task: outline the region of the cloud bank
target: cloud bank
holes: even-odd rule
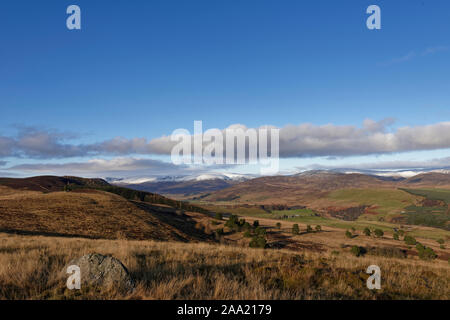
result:
[[[85,162],[73,162],[60,164],[56,163],[48,163],[26,164],[18,165],[7,168],[13,172],[17,172],[35,174],[48,174],[65,175],[69,172],[74,175],[91,176],[96,177],[100,175],[104,177],[109,176],[127,176],[140,175],[144,173],[148,175],[159,175],[162,173],[169,175],[174,175],[191,170],[185,166],[174,165],[171,163],[151,159],[131,158],[116,158],[111,160],[99,159],[92,159]]]
[[[341,165],[334,165],[312,164],[305,167],[297,167],[298,170],[302,171],[306,170],[327,169],[344,169],[371,170],[433,170],[437,169],[450,168],[450,157],[445,157],[443,158],[437,158],[424,161],[416,161],[396,160],[390,161],[368,162],[355,164]]]
[[[316,125],[310,124],[290,125],[280,128],[280,157],[284,158],[295,157],[337,156],[342,157],[351,156],[388,154],[400,152],[443,149],[450,148],[450,122],[442,122],[428,125],[409,127],[402,127],[395,130],[388,130],[389,126],[393,123],[392,119],[386,119],[378,122],[368,119],[360,127],[348,125]],[[76,157],[120,156],[141,155],[170,155],[175,142],[170,141],[170,136],[164,136],[150,140],[143,138],[128,139],[119,137],[91,144],[81,144],[69,143],[76,137],[70,134],[51,131],[40,130],[33,128],[26,128],[20,130],[16,136],[0,136],[0,158],[12,157],[34,159],[56,159]],[[232,125],[240,127],[246,129],[244,125]]]

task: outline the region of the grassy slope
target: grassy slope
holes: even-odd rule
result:
[[[346,221],[322,217],[312,216],[301,216],[287,219],[282,221],[296,222],[305,224],[327,226],[342,229],[351,229],[352,227],[360,231],[367,227],[371,229],[380,229],[386,232],[392,232],[394,228],[398,228],[400,225],[386,222],[372,221]],[[421,237],[436,240],[442,238],[450,238],[450,232],[440,229],[415,226],[411,226],[412,230],[408,234],[415,237]],[[261,218],[274,219],[275,223],[277,220],[270,214],[256,214],[252,215],[245,215],[250,217]],[[289,214],[288,211],[285,213]]]
[[[438,188],[434,189],[401,189],[411,194],[416,195],[422,196],[432,200],[441,200],[447,203],[448,204],[450,204],[450,190],[448,189],[441,189]]]
[[[411,205],[406,208],[407,223],[425,225],[442,228],[450,231],[450,212],[449,208],[450,200],[450,190],[446,189],[402,189],[406,192],[424,197],[429,200],[436,200],[443,201],[443,204],[433,204],[433,206],[417,206]]]
[[[392,232],[393,229],[399,227],[399,225],[393,223],[378,221],[367,220],[347,221],[315,215],[312,210],[308,209],[292,210],[267,212],[259,208],[247,208],[237,207],[233,208],[228,206],[218,206],[208,205],[207,208],[211,211],[236,214],[243,217],[248,217],[270,219],[274,220],[274,224],[279,221],[283,221],[296,222],[304,224],[319,225],[343,229],[349,229],[353,227],[358,230],[362,230],[366,227],[373,229],[378,228],[386,232]],[[412,236],[436,240],[442,238],[450,238],[450,232],[441,229],[416,226],[410,226],[412,230],[408,233]],[[299,217],[295,217],[279,220],[279,217],[284,215],[299,215]]]
[[[31,234],[77,236],[85,237],[113,239],[121,238],[132,239],[145,239],[176,240],[185,241],[202,239],[204,235],[201,231],[195,229],[195,223],[188,218],[176,214],[176,210],[172,208],[154,205],[145,207],[139,206],[139,202],[129,201],[115,194],[94,190],[83,190],[67,192],[57,192],[45,193],[34,191],[21,191],[0,187],[0,230],[4,231]],[[179,224],[169,223],[160,217],[172,215],[172,221],[181,220]]]
[[[0,299],[201,299],[427,299],[450,299],[450,268],[445,261],[424,262],[416,260],[388,258],[375,256],[353,257],[345,250],[336,255],[330,252],[321,254],[313,253],[300,254],[288,251],[252,249],[200,243],[192,244],[146,241],[97,240],[8,235],[0,234]],[[126,295],[113,290],[96,290],[83,287],[81,291],[65,289],[66,278],[59,276],[68,262],[74,258],[91,252],[113,255],[124,263],[138,284],[134,293]],[[367,275],[364,270],[373,263],[381,267],[382,273],[382,290],[368,290],[366,286]]]
[[[337,205],[348,205],[352,204],[357,205],[366,205],[375,206],[377,207],[370,211],[384,215],[400,213],[405,207],[413,204],[417,201],[417,197],[401,190],[395,189],[377,189],[370,188],[366,189],[343,189],[334,191],[329,194],[328,198],[335,200]],[[365,218],[367,218],[366,214]]]
[[[148,192],[135,190],[128,188],[111,185],[102,179],[93,179],[68,176],[61,177],[57,176],[38,176],[27,178],[0,178],[0,186],[22,191],[38,191],[46,193],[64,191],[69,190],[73,191],[86,190],[98,190],[116,194],[128,200],[133,200],[144,201],[150,203],[167,205],[175,208],[194,212],[207,213],[204,209],[192,205],[186,202],[174,200],[157,194]]]

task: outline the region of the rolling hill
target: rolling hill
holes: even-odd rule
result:
[[[450,173],[445,173],[431,172],[427,173],[419,174],[410,178],[404,180],[399,183],[400,186],[411,187],[434,187],[432,188],[441,187],[450,187]]]
[[[445,200],[450,197],[450,174],[440,173],[430,173],[420,174],[408,179],[391,179],[384,177],[354,173],[348,174],[329,171],[312,171],[290,176],[276,176],[259,178],[243,182],[228,188],[214,192],[200,200],[207,205],[221,206],[234,212],[251,209],[252,213],[265,215],[263,208],[273,206],[283,206],[287,207],[285,215],[289,215],[289,210],[303,207],[313,210],[322,217],[333,218],[350,221],[359,220],[411,224],[442,228],[446,230],[450,229],[449,202]],[[423,190],[425,192],[413,192]]]
[[[361,174],[347,174],[335,172],[319,171],[312,171],[290,176],[279,176],[263,177],[250,180],[243,182],[223,190],[215,192],[205,198],[206,201],[225,201],[257,203],[265,204],[276,203],[290,204],[291,205],[302,204],[307,205],[311,200],[324,197],[330,191],[347,188],[366,188],[375,186],[378,188],[391,188],[395,187],[395,182],[379,177]]]
[[[137,190],[152,192],[178,198],[183,197],[193,196],[204,193],[208,193],[224,189],[234,185],[239,182],[233,180],[213,179],[207,180],[171,181],[160,181],[152,182],[152,181],[140,183],[123,184],[119,182],[115,185],[123,186]]]
[[[299,204],[308,205],[318,199],[326,199],[331,192],[344,189],[388,189],[426,187],[432,188],[437,187],[450,188],[450,174],[438,173],[427,173],[418,175],[408,179],[391,179],[384,177],[354,173],[347,174],[343,173],[328,171],[310,171],[290,176],[279,176],[263,177],[245,181],[225,189],[214,192],[204,198],[205,201],[210,201],[214,202],[218,201],[240,203],[254,203],[263,204],[278,203],[294,205]]]
[[[66,176],[67,177],[47,176],[35,176],[37,177],[32,177],[20,179],[16,178],[0,178],[0,185],[2,185],[14,189],[36,191],[46,192],[59,191],[63,191],[65,186],[68,185],[83,187],[90,187],[95,188],[108,186],[109,184],[105,181],[101,179],[89,179],[76,177],[72,177]]]
[[[21,179],[0,178],[0,231],[9,233],[47,235],[110,239],[140,239],[191,241],[203,241],[211,238],[200,229],[196,227],[197,223],[192,217],[196,215],[202,215],[203,209],[182,202],[169,199],[159,195],[112,186],[102,179],[87,179],[75,177],[66,177],[45,176]],[[190,210],[194,212],[189,215]]]

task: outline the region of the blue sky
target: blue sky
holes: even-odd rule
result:
[[[49,132],[59,134],[57,142],[71,144],[93,144],[117,137],[156,139],[178,128],[193,129],[193,120],[202,120],[205,128],[223,128],[239,123],[251,128],[269,124],[279,127],[304,124],[362,127],[365,119],[380,121],[387,118],[396,119],[386,130],[431,125],[450,120],[450,19],[450,1],[426,1],[401,0],[395,1],[287,1],[264,0],[126,1],[24,1],[3,1],[0,12],[0,35],[3,43],[0,52],[0,137],[15,138],[23,132]],[[112,159],[117,155],[106,154],[86,155],[21,155],[4,153],[5,169],[22,164],[83,162],[93,158]],[[386,161],[403,160],[419,161],[450,157],[446,141],[420,152],[415,148],[389,154]],[[81,7],[82,30],[66,29],[66,9],[71,3]],[[366,29],[366,9],[372,3],[381,7],[382,30]],[[380,161],[380,151],[374,155],[343,154],[332,161],[338,164]],[[324,157],[287,157],[284,168],[288,169],[330,160]],[[146,158],[168,160],[164,155],[145,154]],[[145,157],[133,154],[119,154],[123,157]]]

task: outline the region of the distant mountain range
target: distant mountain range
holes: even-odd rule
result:
[[[345,189],[359,189],[394,190],[400,188],[450,188],[450,174],[436,172],[424,173],[408,178],[379,176],[356,173],[344,173],[332,171],[319,171],[310,171],[288,176],[275,176],[258,178],[239,183],[225,189],[214,192],[206,196],[203,200],[214,202],[218,201],[268,204],[272,203],[299,204],[307,205],[319,199],[323,200],[333,191]]]
[[[431,168],[433,169],[428,168],[426,169],[422,168],[410,169],[388,170],[384,170],[366,169],[367,170],[359,169],[343,169],[335,170],[339,172],[350,173],[359,173],[378,176],[392,177],[401,178],[409,178],[415,176],[419,174],[428,173],[443,173],[447,174],[450,173],[450,168]]]
[[[233,181],[244,181],[258,176],[256,175],[250,175],[230,173],[208,173],[206,174],[180,175],[174,176],[160,176],[142,177],[120,178],[106,177],[105,180],[111,183],[118,184],[138,184],[150,182],[175,182],[198,181],[216,180]]]
[[[303,189],[303,186],[308,185],[310,190],[323,190],[333,189],[346,188],[354,188],[371,186],[376,187],[400,187],[412,184],[418,186],[432,186],[450,185],[450,170],[444,169],[436,169],[429,172],[405,170],[390,171],[376,170],[359,170],[342,168],[330,170],[311,170],[289,175],[271,176],[262,177],[255,175],[250,175],[226,173],[213,173],[193,175],[173,176],[137,177],[129,178],[106,178],[105,180],[112,184],[143,191],[153,192],[166,195],[177,195],[186,197],[217,192],[225,189],[231,191],[239,188],[264,189],[270,189],[270,185],[285,182],[297,189]]]
[[[210,173],[206,174],[175,176],[139,177],[122,179],[110,178],[105,179],[110,183],[118,186],[122,186],[138,190],[168,195],[178,195],[187,196],[200,194],[224,189],[233,185],[257,177],[253,175],[249,175],[226,173]]]

